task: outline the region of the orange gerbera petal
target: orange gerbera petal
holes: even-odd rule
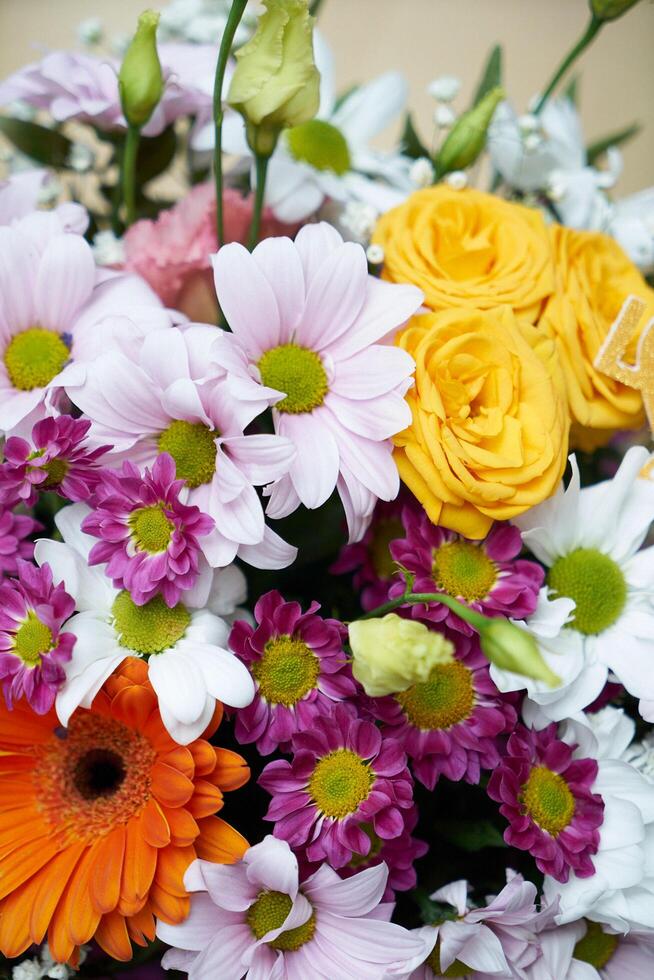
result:
[[[61,962],[74,960],[79,946],[93,939],[116,960],[130,959],[132,941],[142,945],[154,937],[154,914],[174,924],[189,915],[189,898],[183,886],[184,873],[196,854],[223,863],[239,859],[248,843],[214,814],[222,804],[222,793],[211,781],[240,786],[246,764],[231,752],[223,753],[202,739],[186,747],[176,746],[163,725],[144,662],[128,657],[100,691],[90,709],[77,709],[63,733],[54,710],[41,717],[20,705],[12,712],[0,705],[0,953],[14,957],[47,934],[53,958]],[[202,814],[201,821],[194,820],[194,808]]]
[[[248,781],[250,774],[250,770],[241,756],[231,750],[223,749],[216,749],[216,764],[212,774],[208,778],[222,790],[227,791],[238,789]]]

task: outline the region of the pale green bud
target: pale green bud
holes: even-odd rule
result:
[[[428,629],[424,624],[390,613],[381,618],[354,621],[349,626],[349,639],[353,657],[352,668],[354,676],[362,685],[369,696],[379,697],[407,690],[413,684],[426,681],[435,665],[453,662],[453,644],[440,633]]]
[[[620,17],[639,2],[639,0],[590,0],[590,7],[593,15],[597,20],[604,21],[609,21],[614,20]]]
[[[301,125],[314,117],[319,107],[320,93],[320,76],[314,62],[313,45],[313,19],[309,14],[307,0],[263,0],[266,9],[251,40],[236,52],[237,64],[231,81],[227,101],[245,118],[248,141],[252,149],[262,155],[270,155],[281,130]]]
[[[450,172],[463,170],[471,165],[483,150],[486,144],[487,131],[496,108],[506,95],[499,86],[485,94],[474,107],[458,117],[445,140],[436,160],[438,174],[441,176]]]
[[[148,9],[140,15],[136,32],[125,53],[119,74],[119,87],[122,109],[129,124],[140,128],[147,123],[159,102],[162,96],[164,85],[163,76],[156,45],[156,32],[160,14]]]
[[[543,658],[533,636],[520,627],[504,618],[497,618],[489,621],[480,631],[480,642],[482,651],[489,661],[501,669],[545,682],[551,687],[557,687],[561,682],[560,678],[551,670]]]

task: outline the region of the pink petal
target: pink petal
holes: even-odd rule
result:
[[[368,399],[384,394],[401,385],[411,376],[415,368],[414,360],[407,352],[395,347],[375,345],[342,361],[336,360],[333,378],[330,387],[330,391],[351,399]],[[338,346],[334,352],[335,356],[341,355]]]
[[[232,243],[223,246],[212,259],[216,289],[219,303],[235,336],[239,338],[253,357],[258,359],[264,351],[279,344],[281,327],[279,312],[275,295],[267,279],[250,253],[240,244]]]
[[[300,229],[295,239],[295,246],[300,257],[304,272],[304,277],[307,284],[313,280],[320,266],[330,254],[343,244],[343,239],[333,226],[324,221],[316,224],[307,224]]]
[[[423,293],[415,286],[393,284],[369,277],[367,295],[364,305],[346,337],[339,339],[336,352],[339,359],[349,357],[380,341],[381,339],[394,332],[419,309],[423,300]]]
[[[366,299],[368,274],[365,253],[360,245],[349,242],[340,246],[325,259],[307,285],[307,295],[305,309],[297,331],[298,343],[318,352],[326,348],[344,334],[357,318]]]
[[[291,440],[298,453],[288,471],[296,492],[303,504],[311,509],[321,506],[329,497],[335,488],[339,470],[339,448],[335,439],[323,421],[323,412],[319,409],[311,413],[279,415],[278,424],[279,432]]]
[[[290,341],[303,310],[305,302],[305,286],[303,270],[298,251],[292,241],[286,237],[264,239],[253,251],[252,256],[266,278],[276,297],[280,316],[280,344]]]

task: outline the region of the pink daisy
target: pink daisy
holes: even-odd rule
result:
[[[53,705],[57,692],[65,680],[64,664],[71,659],[75,636],[71,633],[61,631],[62,624],[74,613],[75,604],[61,583],[54,587],[51,569],[46,564],[40,568],[18,559],[18,579],[5,579],[0,586],[0,677],[6,702],[9,708],[24,695],[37,714],[45,714]]]
[[[324,619],[316,614],[320,607],[315,601],[304,614],[298,602],[286,602],[278,591],[270,591],[260,598],[255,607],[255,627],[240,619],[233,626],[229,642],[230,647],[248,668],[254,679],[256,691],[254,701],[236,715],[235,735],[240,744],[256,742],[258,751],[265,756],[286,743],[298,732],[311,730],[315,721],[332,703],[356,695],[356,687],[343,648],[344,626],[334,619]]]
[[[293,848],[305,847],[308,862],[326,860],[335,868],[343,867],[356,855],[368,856],[372,847],[371,839],[366,830],[369,826],[383,840],[393,839],[403,833],[404,823],[401,811],[412,807],[412,781],[406,765],[406,756],[397,740],[390,738],[383,740],[380,731],[373,723],[360,719],[351,705],[340,703],[313,721],[313,730],[292,736],[293,761],[277,760],[266,765],[259,779],[259,784],[273,796],[265,819],[275,821],[274,835],[289,842]]]
[[[224,333],[208,326],[192,325],[184,329],[168,328],[164,344],[157,330],[134,343],[128,334],[115,338],[114,347],[87,365],[83,382],[68,389],[69,395],[91,420],[94,440],[113,444],[114,452],[140,466],[152,464],[159,453],[168,453],[175,461],[177,477],[187,482],[181,500],[213,518],[216,526],[201,538],[201,548],[211,567],[227,566],[237,555],[257,567],[280,568],[292,563],[297,552],[266,525],[261,503],[254,487],[270,483],[286,472],[295,453],[292,443],[281,436],[264,434],[244,435],[243,430],[266,407],[267,393],[243,372]]]
[[[344,506],[352,541],[363,535],[377,498],[392,500],[397,496],[400,481],[392,457],[391,436],[409,425],[412,417],[403,396],[410,386],[414,365],[411,357],[397,347],[382,345],[420,306],[423,294],[414,286],[388,284],[368,275],[365,253],[360,245],[344,242],[332,226],[323,223],[302,227],[293,243],[289,238],[267,239],[251,253],[237,243],[223,247],[213,260],[217,297],[234,334],[229,338],[242,352],[254,377],[275,393],[273,415],[275,430],[293,442],[298,453],[287,475],[277,481],[270,494],[267,513],[274,518],[288,515],[302,503],[309,508],[320,507],[337,488]]]
[[[458,656],[449,663],[435,665],[427,681],[416,683],[407,690],[398,694],[368,701],[369,711],[381,722],[383,735],[397,740],[409,757],[413,775],[431,791],[441,775],[452,781],[463,780],[472,784],[478,784],[482,770],[495,768],[501,761],[501,735],[512,730],[516,721],[516,711],[500,694],[490,677],[488,666],[475,644],[465,657]],[[457,640],[458,653],[462,655],[465,645]]]
[[[34,553],[34,543],[28,539],[35,532],[44,529],[38,521],[27,515],[14,513],[12,509],[4,509],[0,505],[0,581],[4,575],[17,575],[19,559],[30,560]]]
[[[554,926],[540,933],[539,938],[542,956],[537,965],[541,970],[534,974],[534,980],[548,980],[551,976],[561,980],[651,980],[654,957],[654,931],[631,930],[625,934],[613,931],[599,923],[585,918],[564,925]]]
[[[537,562],[517,559],[523,545],[519,529],[509,524],[494,524],[484,541],[473,541],[445,528],[433,525],[424,511],[407,510],[402,517],[407,532],[401,539],[392,541],[389,546],[392,558],[415,576],[413,591],[423,593],[442,592],[463,601],[472,608],[490,616],[502,615],[521,620],[535,611],[545,572]],[[470,636],[474,629],[439,602],[428,605],[412,605],[411,617],[438,623],[443,623]],[[403,581],[390,585],[389,598],[402,595],[405,585]]]
[[[151,470],[146,468],[143,476],[135,465],[125,460],[120,471],[105,470],[94,496],[94,509],[82,522],[82,530],[101,540],[90,549],[89,565],[106,564],[106,573],[112,580],[115,587],[128,590],[136,605],[143,605],[159,593],[171,609],[183,598],[182,593],[194,587],[200,573],[201,552],[198,538],[209,533],[214,527],[214,521],[195,506],[182,504],[179,497],[185,485],[184,480],[175,480],[175,463],[170,455],[163,453],[156,458]]]
[[[599,851],[600,831],[604,818],[604,804],[601,796],[591,792],[598,774],[598,762],[592,758],[573,759],[574,747],[557,738],[557,725],[553,723],[540,731],[529,730],[520,724],[509,740],[504,758],[492,774],[488,786],[488,795],[501,804],[500,811],[510,823],[503,836],[508,844],[531,853],[541,871],[561,882],[567,882],[571,869],[578,878],[591,877],[596,871],[591,857]]]
[[[99,461],[110,447],[89,448],[86,438],[91,423],[87,420],[74,418],[68,414],[40,420],[33,426],[29,440],[14,436],[7,439],[4,449],[5,462],[0,465],[0,500],[19,500],[31,507],[37,500],[39,490],[52,490],[74,502],[88,499],[99,478],[100,467]]]
[[[362,871],[345,882],[326,864],[300,884],[297,859],[286,843],[268,835],[262,842],[248,849],[239,863],[229,866],[195,860],[185,874],[184,885],[192,894],[190,916],[178,926],[157,921],[157,936],[172,947],[161,962],[165,969],[178,969],[188,974],[190,980],[264,980],[271,977],[303,980],[378,980],[389,972],[400,975],[406,963],[423,952],[424,942],[399,925],[388,922],[390,908],[380,904],[388,872],[384,864]]]

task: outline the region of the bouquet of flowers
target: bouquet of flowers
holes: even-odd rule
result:
[[[652,978],[654,937],[654,550],[647,545],[654,505],[649,423],[654,422],[654,289],[654,189],[620,201],[611,192],[632,127],[585,148],[576,105],[574,66],[587,46],[638,0],[590,0],[587,30],[522,116],[504,92],[502,48],[492,49],[471,106],[455,110],[459,80],[434,79],[435,129],[428,140],[407,113],[401,142],[392,150],[377,150],[372,138],[405,108],[406,84],[396,72],[337,95],[331,54],[315,23],[320,0],[174,0],[160,15],[147,10],[119,55],[105,47],[99,22],[81,24],[82,51],[51,51],[0,83],[6,176],[0,196],[0,974],[13,979],[187,975],[193,980],[429,980],[440,977],[570,980]]]

